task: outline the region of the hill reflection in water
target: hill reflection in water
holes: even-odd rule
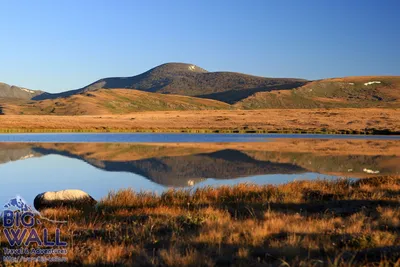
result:
[[[379,175],[398,175],[400,171],[400,141],[390,140],[344,140],[283,139],[265,143],[166,143],[162,144],[102,143],[75,144],[71,143],[14,143],[0,144],[0,177],[6,180],[9,173],[13,173],[12,166],[17,163],[24,168],[35,159],[35,167],[40,168],[44,174],[47,168],[52,168],[58,177],[57,171],[62,169],[63,162],[70,160],[77,160],[85,164],[83,168],[94,168],[100,171],[113,174],[111,180],[106,182],[111,188],[104,188],[102,197],[107,190],[123,187],[132,187],[137,190],[149,190],[172,187],[185,187],[228,184],[240,182],[271,183],[287,182],[292,179],[308,179],[332,177],[345,177],[360,178],[370,176],[364,169],[379,171]],[[96,186],[98,177],[83,177],[88,175],[80,168],[75,167],[67,171],[83,181],[89,179],[91,186]],[[26,177],[12,177],[7,183],[17,183],[22,179],[36,179],[38,183],[62,183],[54,179],[49,181],[47,177],[31,177],[27,172]],[[49,156],[57,156],[57,163],[49,166]],[[65,180],[70,178],[64,178],[63,182],[67,188],[68,184]],[[80,188],[79,179],[74,186]],[[124,175],[124,182],[118,180]],[[117,188],[112,186],[118,184]]]

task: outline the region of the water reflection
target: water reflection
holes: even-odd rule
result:
[[[97,188],[93,194],[99,198],[104,196],[109,190],[130,187],[140,190],[162,191],[167,187],[195,187],[207,185],[234,184],[240,182],[253,182],[258,184],[288,182],[294,179],[310,179],[341,176],[350,177],[363,177],[372,176],[364,169],[379,171],[379,175],[398,175],[400,171],[400,140],[294,140],[277,140],[266,143],[171,143],[157,144],[97,143],[83,144],[66,143],[62,144],[40,143],[0,143],[0,187],[5,188],[14,188],[12,193],[24,193],[32,196],[46,190],[56,190],[70,188],[86,189],[90,192],[91,188]]]

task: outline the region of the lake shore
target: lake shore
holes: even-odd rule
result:
[[[113,192],[101,200],[96,210],[80,210],[71,208],[47,209],[42,212],[43,216],[59,220],[68,220],[68,225],[58,225],[70,244],[67,256],[69,263],[73,265],[190,266],[199,265],[203,266],[228,265],[251,266],[262,264],[300,266],[315,266],[346,266],[371,264],[382,266],[399,264],[400,248],[399,218],[400,214],[399,202],[400,176],[367,178],[353,182],[343,179],[332,181],[297,181],[277,186],[236,185],[232,187],[206,188],[193,191],[172,190],[160,195],[149,193],[137,193],[129,189]],[[45,222],[43,227],[56,228],[53,224]]]
[[[355,134],[400,134],[400,109],[370,108],[372,109],[275,109],[259,110],[179,111],[159,111],[130,113],[125,115],[69,116],[0,115],[0,133],[55,132],[176,132],[199,133],[298,133]]]

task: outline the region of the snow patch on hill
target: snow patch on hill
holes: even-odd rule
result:
[[[22,90],[29,93],[33,94],[36,92],[28,89],[22,88],[20,89]]]
[[[23,156],[19,159],[22,160],[32,158],[36,156],[33,154],[29,154],[25,156]]]
[[[382,82],[380,81],[372,81],[364,83],[365,87],[366,86],[374,84],[379,84]]]

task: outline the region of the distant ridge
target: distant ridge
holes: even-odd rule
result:
[[[44,93],[33,98],[35,100],[53,99],[61,97],[66,97],[77,94],[100,89],[114,89],[118,88],[133,89],[149,92],[155,92],[165,94],[172,94],[202,97],[221,101],[232,104],[257,92],[271,91],[277,89],[291,89],[303,85],[308,82],[302,79],[286,78],[266,78],[231,72],[210,72],[200,67],[193,64],[179,63],[166,63],[136,76],[128,77],[116,77],[101,79],[85,87],[78,89],[55,94]]]
[[[33,90],[21,87],[10,85],[4,83],[0,83],[0,98],[12,98],[28,100],[38,96],[44,93],[43,91]]]

